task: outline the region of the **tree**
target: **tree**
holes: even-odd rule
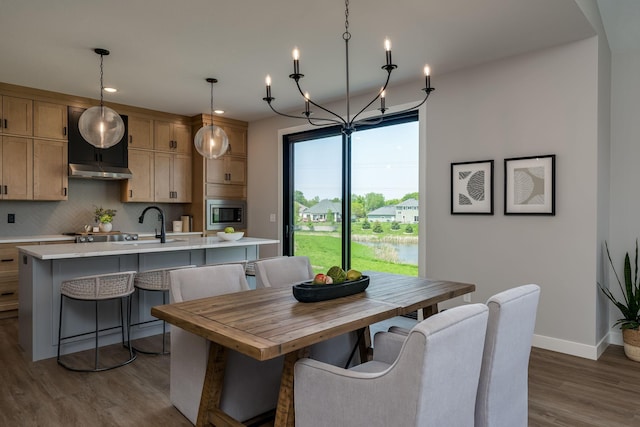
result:
[[[414,192],[412,193],[408,193],[402,197],[401,201],[405,201],[409,199],[412,199],[419,200],[419,194],[418,192]]]
[[[412,234],[413,232],[414,231],[412,226],[411,225],[407,225],[405,229],[405,233]]]
[[[364,206],[366,212],[371,212],[385,205],[384,195],[380,193],[368,193],[364,196],[365,198],[365,202]]]
[[[390,229],[393,230],[398,230],[400,229],[400,225],[397,221],[393,221],[391,224]]]
[[[307,200],[304,196],[303,192],[298,190],[295,190],[293,200],[298,203],[308,207],[309,205]]]
[[[394,206],[400,203],[402,201],[399,199],[391,199],[386,201],[385,202],[385,206]]]
[[[371,225],[368,220],[365,219],[365,220],[362,225],[362,229],[364,230],[365,229],[370,229],[371,227]]]
[[[352,201],[351,207],[351,211],[353,215],[354,215],[358,218],[362,218],[365,217],[365,213],[364,206],[361,202]]]
[[[373,230],[371,230],[375,233],[383,233],[384,230],[383,229],[381,225],[377,220],[374,224]]]

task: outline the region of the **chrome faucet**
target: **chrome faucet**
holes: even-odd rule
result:
[[[166,234],[165,219],[163,211],[159,207],[155,206],[150,206],[145,208],[142,213],[138,219],[139,223],[143,223],[145,214],[148,210],[153,209],[157,210],[160,213],[161,229],[159,236],[157,233],[157,228],[155,237],[160,239],[160,243],[166,243]]]

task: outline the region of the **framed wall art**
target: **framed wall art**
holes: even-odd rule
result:
[[[505,215],[555,215],[555,155],[536,156],[505,159],[504,163],[505,179],[505,202],[504,211]]]
[[[451,214],[478,214],[493,215],[494,211],[493,206],[493,173],[494,161],[492,160],[457,163],[451,163]]]

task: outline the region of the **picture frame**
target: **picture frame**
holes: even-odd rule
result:
[[[455,215],[459,214],[494,215],[494,187],[493,183],[494,179],[494,160],[476,161],[451,163],[451,214]]]
[[[504,159],[504,166],[505,180],[504,187],[504,215],[555,215],[555,155],[534,156]]]

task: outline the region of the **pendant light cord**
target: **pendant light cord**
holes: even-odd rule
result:
[[[102,108],[103,104],[103,92],[104,88],[103,83],[103,54],[100,54],[100,101],[100,105]]]
[[[211,86],[210,93],[210,114],[211,126],[213,126],[213,86],[214,82],[212,81],[210,85]]]

